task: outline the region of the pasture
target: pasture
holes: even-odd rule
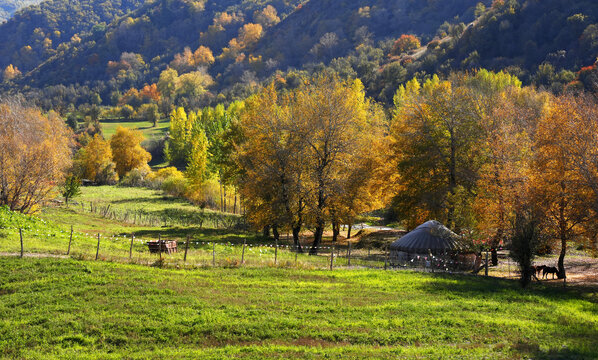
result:
[[[307,358],[461,358],[476,359],[547,358],[588,359],[598,357],[598,307],[596,293],[540,287],[523,291],[512,281],[475,277],[389,271],[355,270],[324,271],[270,268],[174,270],[124,264],[47,258],[25,259],[2,257],[0,263],[0,355],[6,358],[48,359],[77,357],[95,359],[144,358]]]
[[[157,127],[153,127],[153,124],[147,121],[131,120],[122,120],[118,121],[114,120],[99,120],[102,127],[102,131],[106,139],[108,139],[116,132],[116,128],[119,126],[141,131],[146,139],[154,139],[163,137],[169,129],[169,125],[170,121],[169,118],[164,118],[159,121]]]

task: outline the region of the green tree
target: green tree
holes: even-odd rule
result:
[[[80,179],[74,175],[70,175],[66,177],[66,178],[61,188],[61,193],[65,200],[65,204],[68,206],[69,200],[77,196],[81,193],[80,189],[81,183]]]

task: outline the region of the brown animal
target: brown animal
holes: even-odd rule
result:
[[[548,274],[552,274],[553,276],[553,280],[555,277],[555,275],[558,275],[558,269],[555,267],[551,267],[545,266],[542,271],[543,272],[543,276],[541,277],[545,278]]]

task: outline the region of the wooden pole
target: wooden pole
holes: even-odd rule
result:
[[[130,248],[129,255],[129,259],[132,259],[132,252],[134,240],[134,235],[132,232],[131,237]]]
[[[213,260],[212,264],[214,267],[216,263],[215,252],[215,241],[213,244],[213,250],[212,254],[213,256]]]
[[[275,243],[275,260],[274,262],[276,266],[277,263],[277,258],[278,242],[276,238]]]
[[[23,258],[24,254],[24,250],[23,239],[22,230],[23,229],[19,228],[20,241],[21,249],[20,253],[20,257]]]
[[[67,255],[71,254],[70,253],[71,246],[73,235],[73,227],[71,224],[71,229],[69,242],[67,251]]]
[[[333,263],[334,255],[334,251],[335,249],[333,244],[331,251],[332,249],[330,257],[330,270],[333,270]]]
[[[189,236],[188,234],[186,243],[185,247],[184,258],[184,262],[186,262],[187,258],[188,249],[190,240],[190,234]]]
[[[488,276],[488,251],[486,248],[485,259],[485,276]]]
[[[100,235],[98,232],[97,237],[98,241],[97,244],[96,255],[95,260],[98,260],[99,255],[100,241]]]
[[[246,239],[244,239],[244,241],[242,251],[242,255],[241,264],[242,264],[246,263],[244,262],[244,258],[246,243]]]
[[[348,266],[351,266],[351,243],[349,240],[348,247]]]
[[[162,235],[158,234],[158,239],[159,251],[159,255],[161,261],[162,259],[162,247],[161,236]]]

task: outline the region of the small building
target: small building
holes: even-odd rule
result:
[[[415,229],[401,237],[392,243],[390,247],[390,261],[391,265],[399,265],[416,262],[426,267],[441,263],[443,265],[450,264],[460,265],[457,267],[466,267],[473,266],[475,261],[475,256],[463,243],[460,237],[449,229],[437,221],[431,220],[419,226]]]

